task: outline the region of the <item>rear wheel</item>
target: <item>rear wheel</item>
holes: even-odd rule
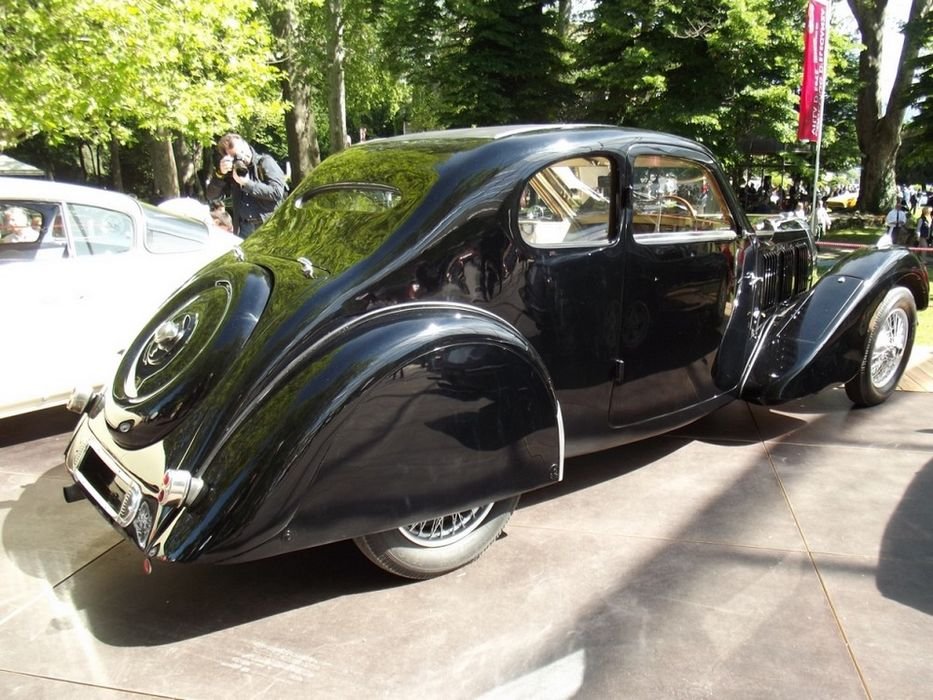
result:
[[[500,534],[518,503],[519,497],[515,497],[401,527],[397,529],[355,538],[354,542],[368,559],[386,571],[406,578],[425,579],[442,575],[476,560]]]
[[[894,287],[885,297],[875,310],[869,325],[863,357],[858,374],[845,384],[848,397],[858,406],[870,406],[882,403],[893,393],[905,369],[914,340],[917,318],[916,304],[911,293],[903,287]]]

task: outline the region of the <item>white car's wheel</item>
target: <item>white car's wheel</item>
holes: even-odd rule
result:
[[[441,575],[461,567],[475,560],[496,540],[516,507],[519,496],[416,523],[392,530],[356,538],[354,542],[372,562],[389,572],[406,578],[425,579]]]
[[[858,406],[870,406],[882,403],[893,393],[904,371],[913,345],[917,319],[916,305],[912,294],[904,287],[894,287],[885,297],[875,310],[870,321],[862,360],[858,374],[845,384],[848,397]]]

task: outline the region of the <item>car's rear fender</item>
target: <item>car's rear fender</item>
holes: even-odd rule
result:
[[[832,384],[846,382],[857,373],[862,359],[865,337],[872,313],[888,291],[896,286],[903,286],[912,293],[919,309],[925,308],[928,302],[929,286],[925,267],[906,249],[880,250],[872,248],[854,252],[841,260],[808,292],[782,308],[763,325],[740,385],[740,397],[764,404],[778,403],[814,393]]]
[[[559,407],[549,378],[537,354],[511,326],[483,310],[454,303],[420,303],[386,308],[360,316],[313,343],[268,383],[266,388],[235,420],[201,472],[210,491],[194,511],[183,513],[161,542],[162,553],[170,559],[244,560],[385,530],[501,499],[558,481],[562,475],[563,439]]]

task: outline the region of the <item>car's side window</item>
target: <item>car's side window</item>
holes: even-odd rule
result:
[[[603,245],[612,238],[610,229],[612,162],[603,155],[565,159],[543,168],[528,180],[521,196],[518,209],[518,228],[525,242],[536,247],[570,247]]]
[[[731,215],[718,183],[710,170],[701,163],[682,158],[656,154],[638,155],[634,160],[633,205],[633,232],[638,242],[649,242],[658,234],[672,234],[689,233],[697,237],[711,235],[732,233],[734,229]]]
[[[67,256],[67,243],[61,223],[61,215],[57,204],[11,201],[0,204],[0,261],[14,261],[63,258]],[[55,226],[56,221],[60,226]]]
[[[108,254],[126,252],[132,248],[134,231],[132,218],[125,213],[93,206],[69,204],[66,209],[68,224],[73,236],[75,252],[77,256]]]

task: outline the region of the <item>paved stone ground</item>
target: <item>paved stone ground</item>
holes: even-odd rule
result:
[[[907,370],[898,386],[898,390],[908,391],[933,392],[933,348],[917,346],[913,349]]]
[[[843,391],[837,389],[771,410],[738,402],[683,430],[624,448],[567,461],[565,482],[525,496],[502,538],[474,565],[436,580],[406,584],[375,569],[348,542],[252,564],[225,567],[160,566],[144,577],[141,557],[101,521],[87,503],[63,504],[60,488],[69,481],[60,460],[73,420],[61,411],[0,422],[0,696],[19,698],[547,698],[929,698],[933,682],[933,394],[904,390],[876,409],[852,410]],[[918,354],[915,367],[930,367]]]

